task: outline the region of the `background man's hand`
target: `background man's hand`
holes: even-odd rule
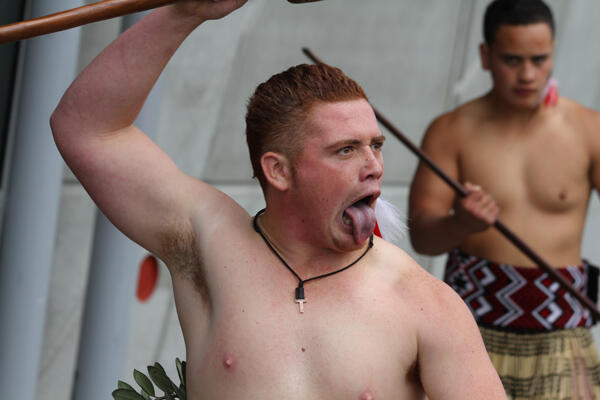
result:
[[[173,5],[174,9],[186,16],[196,16],[204,20],[219,19],[225,16],[239,8],[245,4],[248,0],[181,0]]]
[[[455,210],[455,215],[461,226],[466,230],[473,233],[480,232],[486,229],[495,222],[499,214],[499,207],[493,198],[479,186],[466,181],[465,185],[468,195],[458,201]]]

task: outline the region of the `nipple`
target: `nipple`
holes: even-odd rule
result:
[[[226,354],[223,359],[223,365],[227,371],[233,371],[236,365],[236,361],[232,355]]]
[[[375,398],[373,394],[370,390],[368,390],[362,394],[361,395],[359,398],[359,400],[375,400]]]
[[[567,197],[567,193],[566,190],[562,190],[559,194],[559,199],[564,201],[564,199],[565,201]]]

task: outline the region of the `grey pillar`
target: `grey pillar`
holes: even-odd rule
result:
[[[22,78],[15,122],[15,135],[0,253],[0,388],[2,398],[11,399],[34,400],[43,339],[43,334],[59,204],[63,164],[54,144],[49,125],[49,118],[60,97],[74,76],[79,45],[79,29],[32,39],[22,43],[20,69]],[[31,5],[31,15],[38,16],[82,5],[81,1],[69,0],[32,0]]]
[[[132,381],[132,371],[128,371],[125,377],[123,368],[126,363],[127,349],[130,337],[131,314],[135,296],[138,268],[143,252],[141,248],[127,238],[112,225],[102,213],[98,211],[96,221],[94,240],[83,321],[73,399],[78,400],[106,400],[117,386],[118,379]],[[160,81],[153,89],[136,121],[136,125],[151,137],[155,136],[160,98]],[[123,23],[123,31],[141,18],[142,14],[125,17]]]

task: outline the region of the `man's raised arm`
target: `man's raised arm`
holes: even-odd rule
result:
[[[51,118],[51,125],[55,140],[64,159],[104,214],[124,233],[149,250],[161,255],[159,238],[173,229],[187,229],[192,211],[192,205],[202,199],[201,208],[194,204],[194,212],[202,212],[202,207],[209,209],[219,196],[215,189],[182,173],[163,151],[138,129],[133,124],[148,94],[169,60],[183,41],[195,28],[206,20],[221,18],[243,5],[246,0],[184,0],[174,5],[155,10],[109,45],[76,79],[64,95]]]

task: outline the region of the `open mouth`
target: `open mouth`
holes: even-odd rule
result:
[[[373,195],[369,195],[362,198],[355,202],[343,212],[343,222],[348,225],[352,225],[352,219],[348,213],[348,209],[353,208],[361,209],[365,207],[371,207],[372,204],[374,200],[374,196]]]
[[[343,223],[350,229],[357,242],[360,243],[373,233],[376,221],[373,206],[377,198],[376,194],[370,194],[359,199],[346,208],[342,216]]]

